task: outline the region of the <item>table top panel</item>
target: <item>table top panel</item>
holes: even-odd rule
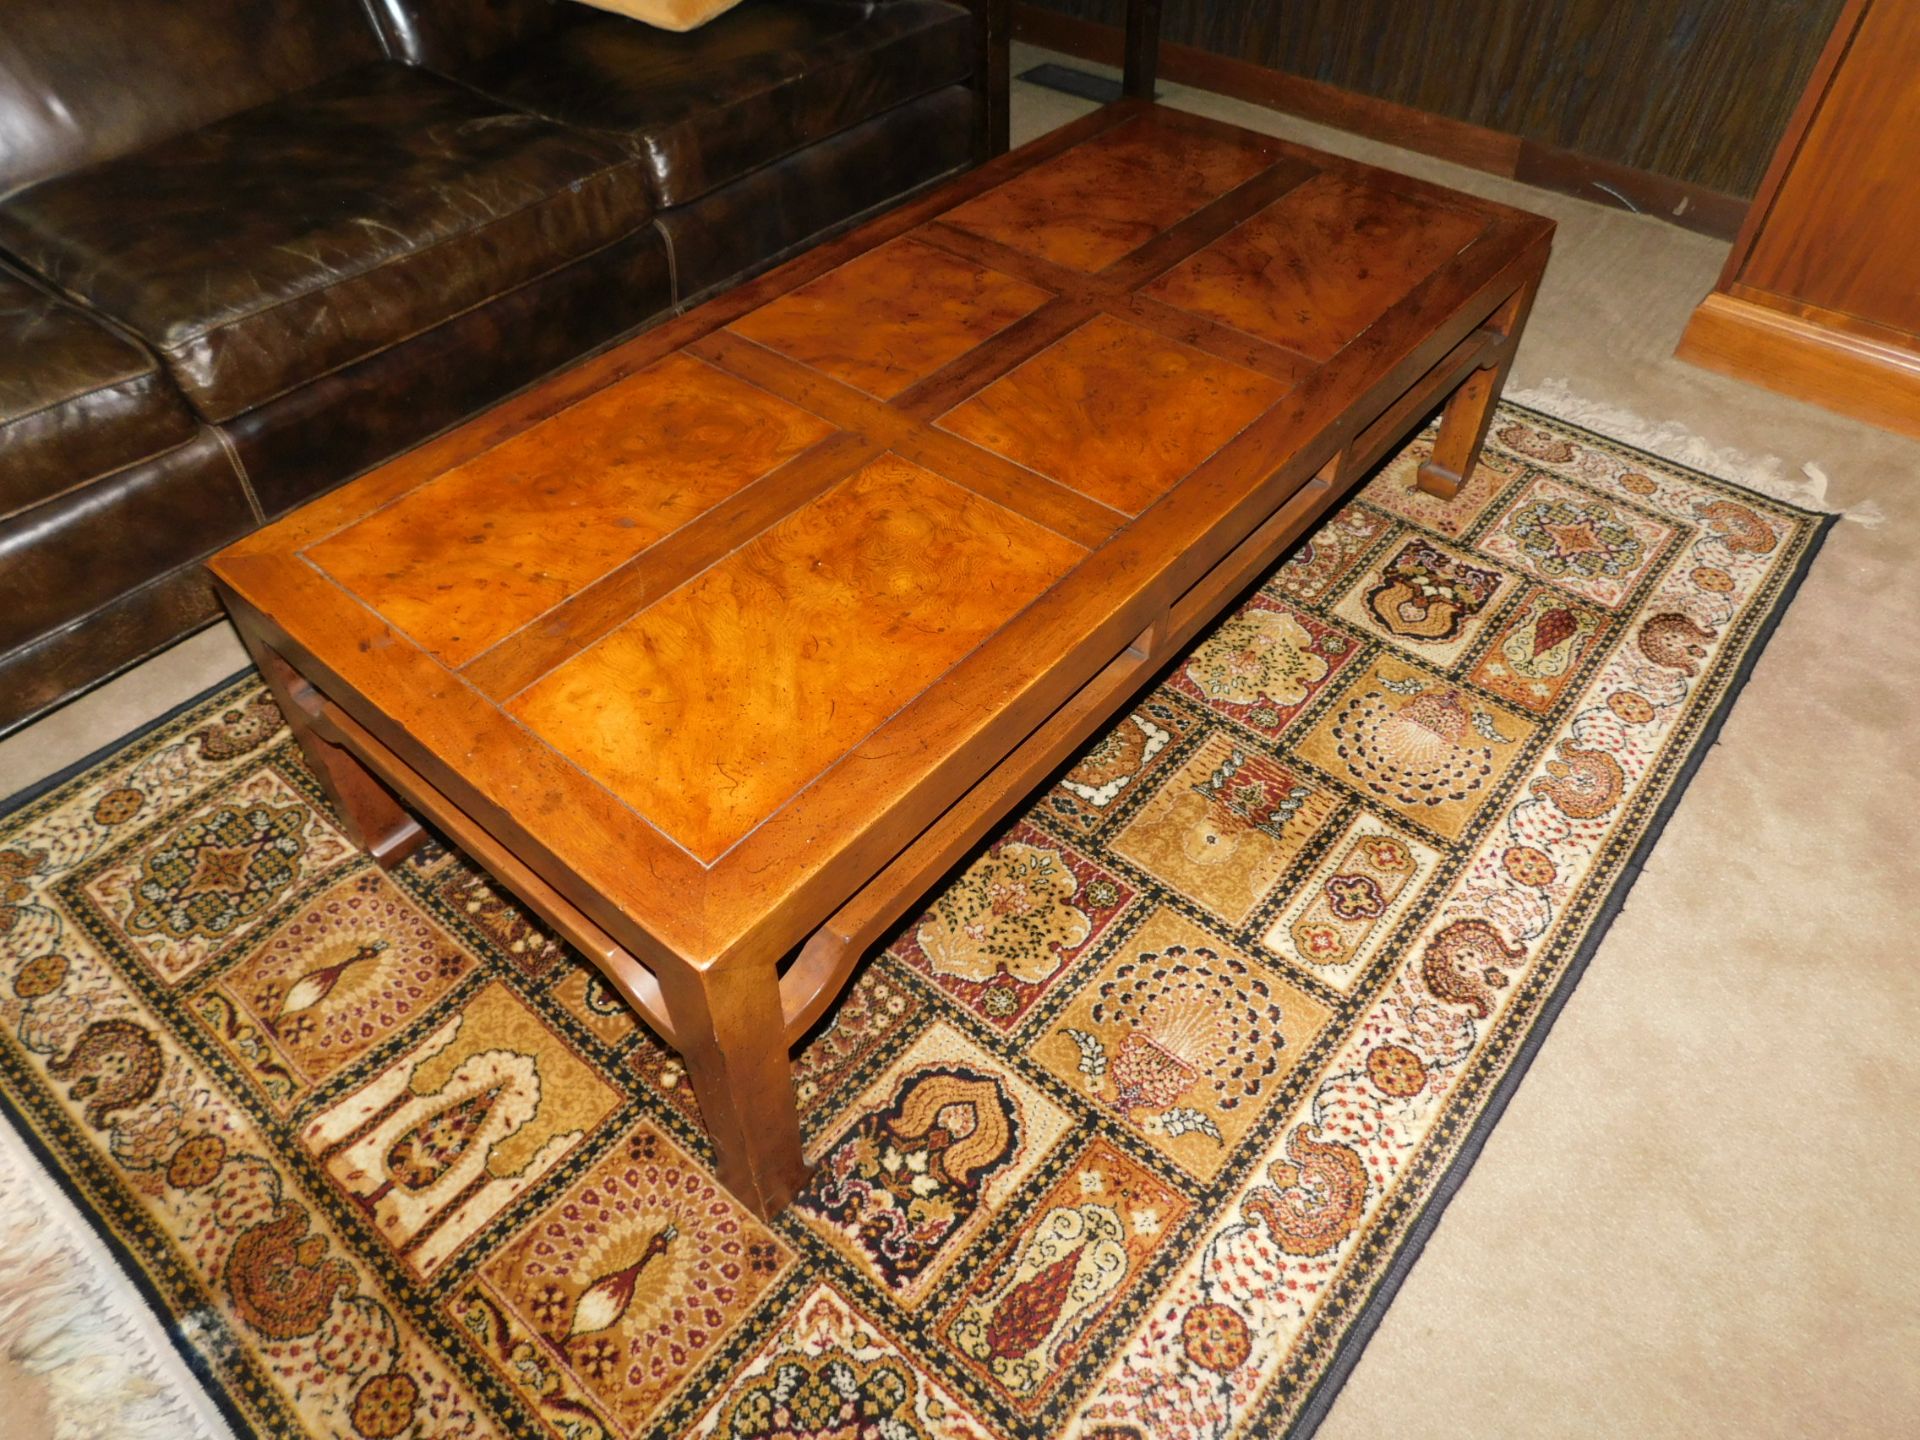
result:
[[[638,951],[663,946],[702,963],[799,939],[1069,697],[1486,315],[1551,235],[1539,218],[1180,112],[1126,103],[1072,125],[574,368],[236,543],[211,568],[320,687]]]
[[[1133,125],[1104,134],[949,212],[950,224],[1062,266],[1088,272],[1100,271],[1269,167],[1279,148],[1263,137],[1226,127],[1212,132],[1198,130],[1156,111]]]
[[[1488,218],[1410,199],[1387,186],[1338,173],[1322,173],[1295,188],[1143,290],[1147,296],[1239,329],[1316,361],[1328,360],[1488,227]]]
[[[1053,293],[909,237],[878,248],[733,323],[731,331],[878,398],[890,399],[1054,298]]]
[[[1130,516],[1138,515],[1282,397],[1290,386],[1111,316],[1098,315],[940,418],[940,427]]]
[[[865,466],[552,672],[510,703],[511,712],[707,865],[1054,583],[1086,555],[1085,549],[925,469],[889,454]]]
[[[310,559],[429,652],[458,667],[834,431],[827,422],[690,356],[674,355],[587,398],[561,416],[504,442],[306,550]]]

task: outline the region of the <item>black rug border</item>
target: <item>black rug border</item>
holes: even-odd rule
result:
[[[65,784],[108,758],[256,672],[250,661],[230,674],[133,729],[43,778],[29,784],[0,802],[0,820]],[[34,723],[38,725],[50,722],[60,713],[56,711]]]
[[[1573,957],[1470,1130],[1367,1301],[1342,1338],[1333,1357],[1286,1436],[1286,1440],[1310,1440],[1323,1423],[1455,1196],[1469,1175],[1591,961],[1624,906],[1645,865],[1731,713],[1842,514],[1826,513],[1773,608],[1758,628],[1720,703],[1711,715]],[[91,1206],[64,1173],[34,1127],[0,1089],[0,1111],[127,1280],[135,1287],[182,1361],[237,1437],[260,1433],[239,1408],[207,1356],[190,1343],[171,1316],[167,1301],[122,1239],[91,1216]],[[250,663],[131,731],[0,802],[1,820],[255,673]]]
[[[1570,961],[1467,1134],[1371,1294],[1341,1339],[1331,1360],[1286,1434],[1284,1440],[1310,1440],[1327,1416],[1458,1191],[1462,1187],[1604,939],[1624,907],[1644,867],[1709,752],[1716,747],[1725,724],[1836,524],[1846,517],[1840,513],[1825,513],[1773,608],[1759,626],[1720,703],[1703,726],[1698,737]],[[1559,424],[1572,424],[1546,412],[1536,412]]]
[[[261,1433],[232,1397],[227,1383],[216,1373],[211,1359],[192,1344],[182,1332],[168,1302],[128,1244],[103,1221],[87,1197],[75,1186],[26,1114],[15,1107],[5,1090],[0,1088],[0,1113],[48,1178],[52,1180],[81,1223],[98,1242],[121,1277],[133,1286],[173,1349],[236,1437],[256,1436]],[[0,821],[46,795],[114,755],[256,673],[251,662],[111,742],[0,801]]]

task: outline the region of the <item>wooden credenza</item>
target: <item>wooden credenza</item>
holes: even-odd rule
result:
[[[1696,310],[1676,352],[1685,360],[1908,434],[1920,435],[1920,0],[1848,0],[1713,291]]]

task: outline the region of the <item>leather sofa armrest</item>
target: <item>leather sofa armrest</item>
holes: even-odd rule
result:
[[[453,76],[495,54],[534,41],[576,15],[579,6],[560,7],[555,0],[364,0],[365,7],[391,56],[404,62]]]
[[[977,99],[972,146],[973,162],[978,165],[1008,151],[1010,140],[1009,115],[1010,72],[1011,0],[950,0],[971,13],[974,21],[973,44],[975,60],[971,85]],[[870,8],[882,8],[894,0],[863,0]]]

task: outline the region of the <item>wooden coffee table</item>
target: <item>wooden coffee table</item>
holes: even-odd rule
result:
[[[1444,421],[1420,483],[1447,496],[1470,469],[1549,251],[1548,221],[1193,116],[1131,100],[1046,137],[566,373],[259,531],[211,563],[235,620],[353,838],[390,864],[432,823],[588,956],[686,1062],[725,1185],[763,1216],[782,1208],[806,1178],[788,1049],[828,1008],[866,949],[1413,427],[1444,401]]]

